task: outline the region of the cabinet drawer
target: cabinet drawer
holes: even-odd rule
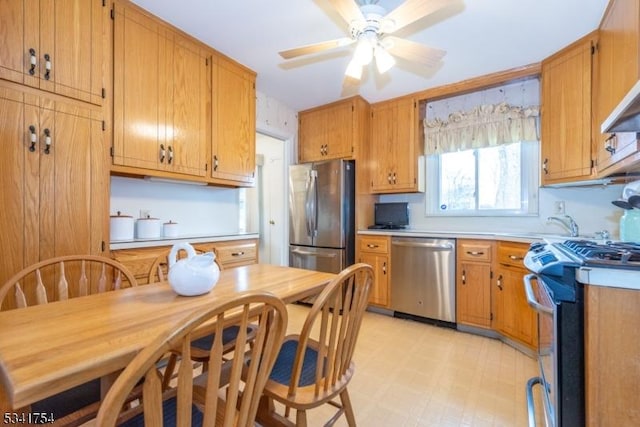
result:
[[[523,261],[530,245],[525,243],[505,242],[500,242],[497,251],[497,261],[501,264],[524,268]]]
[[[466,261],[472,261],[491,262],[492,256],[492,243],[487,241],[458,241],[458,259]]]
[[[380,253],[388,254],[389,250],[389,237],[367,237],[365,238],[361,238],[360,241],[359,248],[361,252]]]
[[[245,241],[231,242],[219,244],[214,244],[214,247],[218,261],[226,268],[257,263],[258,259],[257,252],[257,241],[253,240],[249,241]]]

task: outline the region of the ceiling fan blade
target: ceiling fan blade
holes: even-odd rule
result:
[[[280,55],[285,59],[289,59],[301,56],[315,53],[340,47],[347,46],[355,42],[356,41],[350,38],[344,37],[345,38],[336,39],[328,41],[316,43],[295,48],[279,52]]]
[[[446,52],[442,50],[433,48],[408,40],[396,37],[385,37],[382,43],[389,53],[414,63],[418,63],[430,67],[435,66],[444,56]]]
[[[394,32],[420,19],[441,9],[451,3],[451,0],[406,0],[406,1],[386,15],[383,19],[393,21],[392,30],[388,32]]]
[[[357,3],[353,0],[329,0],[329,2],[337,11],[348,24],[355,20],[364,21],[364,17]]]

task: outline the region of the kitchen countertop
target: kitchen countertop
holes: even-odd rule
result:
[[[484,232],[462,231],[444,231],[440,230],[436,231],[430,230],[404,229],[396,229],[392,230],[388,229],[380,230],[364,229],[366,230],[359,230],[357,234],[364,235],[379,235],[405,237],[424,237],[447,238],[472,239],[499,240],[530,243],[542,240],[546,238],[565,239],[571,239],[571,237],[554,234],[550,234],[530,232]]]
[[[193,244],[198,243],[204,243],[222,241],[227,241],[247,239],[259,239],[259,233],[230,233],[226,234],[222,233],[221,234],[189,236],[183,236],[175,238],[133,239],[135,240],[117,241],[112,241],[110,244],[110,250],[128,249],[163,246],[170,246],[176,243],[185,242]]]

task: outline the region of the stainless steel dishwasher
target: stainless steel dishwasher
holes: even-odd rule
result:
[[[391,237],[391,307],[397,315],[408,314],[446,322],[455,323],[455,240],[449,239],[402,237]]]

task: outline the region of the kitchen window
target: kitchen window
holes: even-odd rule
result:
[[[440,216],[503,216],[532,215],[537,214],[538,152],[538,142],[517,142],[491,147],[472,149],[427,156],[426,167],[427,215]]]
[[[503,216],[536,215],[538,210],[539,132],[539,82],[536,78],[525,81],[427,103],[424,121],[424,133],[426,160],[426,215],[431,216]]]

